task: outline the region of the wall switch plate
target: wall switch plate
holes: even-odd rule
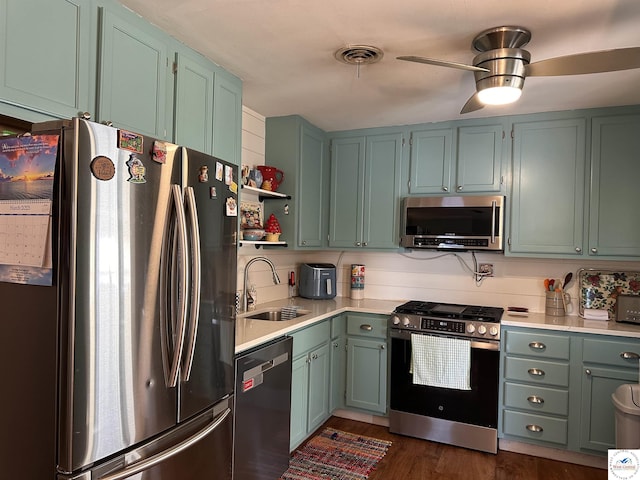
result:
[[[487,263],[482,263],[480,264],[479,265],[478,270],[480,274],[483,274],[483,276],[493,276],[494,272],[493,268],[493,264]]]

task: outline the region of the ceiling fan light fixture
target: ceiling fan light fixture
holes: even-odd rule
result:
[[[478,91],[478,98],[483,104],[490,105],[503,105],[516,102],[520,97],[522,92],[521,88],[509,86],[497,86],[483,89]]]

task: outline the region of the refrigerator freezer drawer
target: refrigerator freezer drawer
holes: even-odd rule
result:
[[[233,397],[228,397],[211,409],[154,440],[93,469],[74,476],[59,475],[58,480],[122,480],[144,478],[144,480],[159,480],[169,478],[184,480],[200,480],[214,477],[221,480],[231,480],[232,457]]]

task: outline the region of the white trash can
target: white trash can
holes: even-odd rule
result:
[[[615,415],[616,449],[640,449],[640,384],[625,384],[618,387],[612,395],[612,400],[615,407]]]

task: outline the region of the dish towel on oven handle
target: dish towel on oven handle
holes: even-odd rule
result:
[[[471,344],[470,340],[420,334],[411,334],[412,349],[411,370],[414,384],[462,390],[470,390]]]

